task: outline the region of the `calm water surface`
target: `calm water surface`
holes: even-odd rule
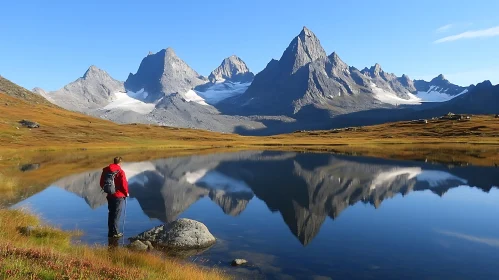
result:
[[[214,247],[191,260],[204,265],[223,267],[235,273],[239,278],[286,279],[499,279],[499,191],[494,186],[499,185],[499,169],[492,167],[451,167],[430,164],[333,155],[271,152],[243,152],[172,158],[145,162],[125,163],[123,167],[129,179],[131,196],[128,203],[125,232],[128,238],[160,224],[184,217],[202,221],[219,240]],[[107,244],[107,206],[105,197],[98,186],[100,169],[63,178],[52,184],[43,191],[24,200],[12,207],[28,207],[39,214],[50,223],[66,229],[78,229],[84,231],[82,242]],[[227,263],[234,258],[244,258],[251,262],[251,267],[228,268]]]

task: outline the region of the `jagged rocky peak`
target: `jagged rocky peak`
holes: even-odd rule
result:
[[[484,89],[492,88],[493,86],[493,85],[490,80],[486,80],[482,82],[477,84],[475,88]]]
[[[438,86],[441,87],[446,87],[450,85],[451,84],[450,81],[447,80],[443,74],[441,74],[431,80],[430,83],[432,85]]]
[[[343,70],[348,70],[349,68],[349,66],[344,62],[341,59],[336,52],[333,52],[329,57],[330,62],[332,63],[334,67],[337,67]]]
[[[62,90],[66,90],[74,94],[84,94],[94,95],[100,93],[106,92],[105,95],[108,96],[113,92],[125,90],[123,88],[123,82],[117,80],[113,78],[105,71],[101,69],[94,65],[91,65],[86,71],[82,77],[71,83],[65,86]]]
[[[294,73],[299,69],[304,66],[313,61],[327,59],[327,55],[325,51],[321,45],[319,40],[313,32],[304,26],[299,35],[294,38],[290,44],[281,57],[280,62],[286,69],[292,73]]]
[[[222,82],[226,81],[246,83],[253,81],[254,75],[249,69],[243,60],[236,56],[233,55],[229,57],[224,59],[219,67],[212,71],[208,78],[211,83]]]
[[[105,80],[111,78],[109,74],[105,71],[101,69],[94,65],[91,65],[84,74],[82,78],[85,80],[93,79],[100,80]]]
[[[169,47],[154,54],[150,54],[143,59],[136,74],[130,74],[125,83],[126,90],[135,92],[143,89],[150,94],[148,96],[149,101],[156,101],[166,95],[177,93],[184,93],[197,86],[207,82],[206,78],[200,75],[176,55],[175,51]]]
[[[373,78],[378,77],[385,72],[382,69],[380,64],[376,63],[375,65],[370,67],[371,68],[365,68],[360,72],[363,73],[365,75],[369,76]]]
[[[253,197],[253,193],[226,193],[225,191],[217,190],[210,190],[209,196],[213,201],[221,207],[224,213],[233,216],[237,216],[241,214],[246,208],[249,202]]]
[[[165,53],[165,57],[170,58],[176,58],[177,56],[173,48],[169,47],[161,51]]]
[[[398,78],[399,82],[411,92],[417,91],[416,90],[416,88],[414,84],[414,81],[411,79],[405,74],[403,74],[402,77]]]
[[[371,71],[374,75],[378,76],[383,70],[381,69],[381,65],[377,63],[375,65],[371,67]]]
[[[432,79],[432,83],[434,81],[447,81],[447,80],[443,74],[439,74],[438,76]]]

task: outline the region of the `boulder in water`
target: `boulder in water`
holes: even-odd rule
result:
[[[144,232],[134,237],[130,238],[130,240],[150,241],[154,246],[178,250],[204,249],[209,247],[215,243],[216,241],[215,237],[210,233],[208,229],[203,223],[194,220],[182,218],[167,224],[159,226]]]

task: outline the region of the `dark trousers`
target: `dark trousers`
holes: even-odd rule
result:
[[[118,227],[123,206],[125,198],[124,198],[107,197],[108,203],[108,237],[111,237],[119,233]]]

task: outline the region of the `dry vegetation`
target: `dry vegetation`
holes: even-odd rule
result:
[[[92,247],[71,244],[71,238],[75,233],[64,232],[60,230],[39,225],[38,219],[26,212],[18,210],[0,210],[0,279],[134,279],[229,279],[219,271],[204,269],[188,264],[173,260],[166,260],[159,256],[148,253],[135,253],[122,248],[112,248]],[[23,229],[27,226],[36,226],[28,234]]]
[[[119,149],[121,154],[127,148],[129,152],[147,150],[159,150],[163,153],[190,153],[213,149],[238,150],[245,149],[263,149],[309,151],[324,151],[375,156],[390,158],[410,159],[452,162],[467,162],[475,164],[491,165],[499,162],[499,119],[492,116],[473,116],[471,120],[462,121],[452,120],[430,120],[428,124],[420,123],[401,122],[343,130],[317,131],[307,131],[269,137],[248,137],[232,134],[226,134],[190,129],[184,129],[137,124],[121,125],[77,113],[64,110],[52,105],[44,105],[39,102],[27,101],[0,93],[0,154],[5,158],[19,154],[19,148],[24,151],[89,150],[103,150],[111,151]],[[21,127],[18,122],[23,118],[40,123],[41,128],[31,129]]]

